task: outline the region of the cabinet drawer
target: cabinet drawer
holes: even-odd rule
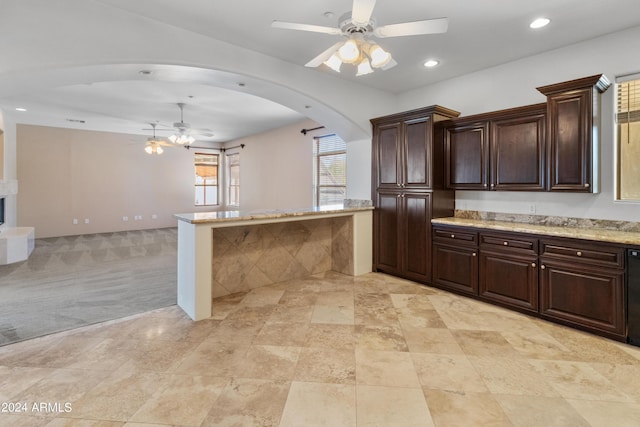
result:
[[[508,249],[515,249],[522,250],[534,253],[537,253],[538,240],[536,238],[520,235],[485,233],[480,233],[480,246],[491,249],[503,248]]]
[[[624,268],[624,249],[606,245],[593,244],[582,242],[560,241],[542,241],[541,246],[541,256],[574,262],[583,263],[600,266],[604,266],[618,268]]]
[[[473,231],[456,229],[457,228],[442,228],[438,227],[433,229],[433,240],[442,242],[477,246],[478,238],[478,233]]]

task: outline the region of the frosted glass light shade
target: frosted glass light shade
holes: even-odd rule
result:
[[[339,48],[338,53],[339,58],[345,63],[353,63],[359,58],[360,54],[356,41],[352,39],[349,39]]]
[[[378,68],[383,67],[389,63],[392,59],[390,54],[383,49],[378,45],[374,45],[370,48],[369,55],[371,58],[371,67]]]
[[[340,58],[335,54],[333,54],[328,60],[323,63],[332,69],[337,72],[340,72],[340,68],[342,64],[342,62]]]
[[[365,58],[358,64],[358,68],[356,76],[360,76],[368,74],[373,73],[374,70],[371,68],[369,60]]]

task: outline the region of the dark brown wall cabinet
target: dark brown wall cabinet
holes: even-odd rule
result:
[[[624,249],[618,246],[565,238],[549,239],[521,233],[508,233],[482,229],[433,225],[433,284],[441,288],[475,297],[481,300],[504,306],[621,341],[625,340],[626,311],[624,288]]]
[[[456,117],[459,113],[439,106],[432,107],[392,115],[371,120],[373,127],[372,162],[372,198],[375,204],[374,217],[374,269],[421,282],[429,282],[431,278],[431,218],[453,215],[454,191],[444,189],[443,163],[444,149],[441,136],[435,128],[434,123]]]
[[[597,165],[600,112],[600,94],[611,85],[605,76],[597,75],[584,78],[536,88],[548,98],[545,103],[457,118],[443,124],[445,144],[445,179],[447,188],[466,190],[504,190],[598,192],[598,170]]]
[[[598,146],[598,138],[600,115],[600,93],[604,92],[611,84],[603,74],[589,77],[537,88],[542,94],[547,95],[548,123],[549,165],[549,189],[553,191],[565,191],[598,192],[598,170],[597,166]]]
[[[473,190],[515,190],[538,191],[545,189],[545,149],[546,103],[530,106],[494,112],[452,120],[444,125],[445,151],[445,176],[447,187],[456,189]]]

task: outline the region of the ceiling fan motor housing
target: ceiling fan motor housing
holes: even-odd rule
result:
[[[360,34],[364,36],[372,33],[375,27],[375,20],[371,19],[364,25],[354,23],[352,17],[351,12],[347,12],[340,17],[339,22],[339,26],[343,34],[346,35]]]

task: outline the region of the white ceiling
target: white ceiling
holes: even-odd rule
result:
[[[329,73],[347,81],[395,94],[613,32],[640,25],[640,0],[446,0],[377,0],[373,15],[379,25],[443,17],[449,17],[449,31],[445,34],[380,39],[379,44],[392,53],[398,64],[395,68],[360,77],[346,64],[339,75],[323,66],[317,69],[304,69],[308,73]],[[215,137],[203,139],[224,142],[296,122],[306,118],[304,109],[295,110],[247,93],[239,86],[208,84],[198,81],[162,81],[158,79],[138,79],[85,84],[77,84],[0,96],[0,108],[11,110],[18,106],[28,107],[29,111],[17,120],[27,123],[50,125],[69,119],[90,120],[94,129],[143,134],[146,123],[157,122],[169,126],[180,118],[177,102],[185,102],[184,120],[194,127],[211,129]],[[135,0],[85,0],[82,6],[67,11],[64,6],[80,3],[66,0],[61,2],[60,13],[80,24],[84,14],[93,12],[91,6],[115,8],[130,15],[174,28],[182,28],[206,37],[237,45],[293,64],[302,65],[340,39],[336,36],[270,28],[274,19],[324,26],[337,26],[338,17],[351,9],[351,0],[298,1],[292,0]],[[23,61],[29,43],[42,43],[51,55],[56,55],[56,41],[43,24],[40,35],[37,24],[29,26],[31,34],[19,37],[14,35],[27,20],[55,21],[57,17],[46,15],[43,0],[3,0],[0,4],[0,36],[12,38],[7,52],[0,52],[0,62],[10,63],[12,56]],[[552,19],[550,26],[533,31],[527,25],[540,15]],[[421,65],[427,58],[437,58],[441,64],[435,68],[426,69]],[[129,23],[123,22],[106,22],[115,32],[104,37],[116,37],[118,28]],[[76,32],[80,44],[82,37],[82,25],[67,29]],[[141,68],[155,69],[163,65],[156,64]],[[242,83],[242,76],[238,76],[233,84]],[[145,58],[139,58],[139,64],[145,64]],[[0,86],[3,71],[0,65]],[[79,127],[68,121],[69,127]]]

